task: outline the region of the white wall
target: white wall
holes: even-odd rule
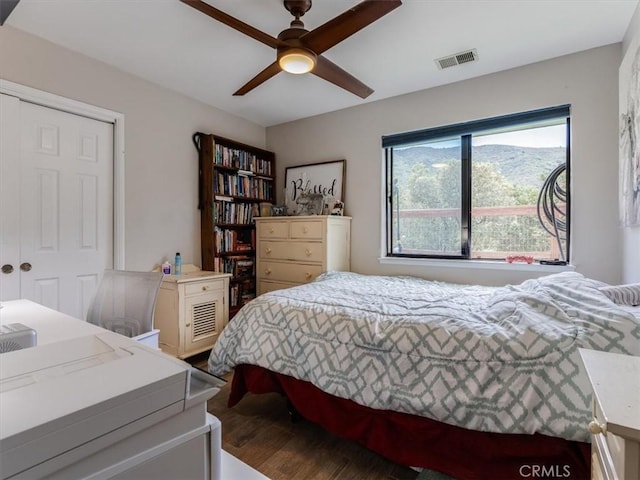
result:
[[[623,269],[622,278],[623,283],[640,282],[640,225],[632,228],[624,228],[622,231]],[[636,49],[640,44],[640,4],[636,10],[623,41],[623,58],[627,53],[631,54],[630,48]],[[623,91],[620,96],[624,95]]]
[[[352,217],[352,269],[357,272],[383,274],[409,274],[455,282],[490,284],[513,283],[542,273],[529,272],[474,270],[453,268],[382,265],[378,260],[381,249],[382,160],[381,135],[426,128],[564,104],[572,104],[572,262],[580,273],[611,283],[619,282],[622,276],[617,196],[618,156],[617,138],[618,98],[618,69],[621,57],[621,44],[615,44],[449,85],[430,89],[289,123],[267,128],[267,147],[277,153],[278,192],[282,192],[285,166],[339,159],[347,159],[346,196],[346,213]]]
[[[580,272],[615,284],[623,278],[621,243],[624,247],[624,277],[630,279],[632,269],[637,276],[639,229],[622,232],[617,228],[617,70],[621,57],[621,45],[612,45],[451,85],[426,90],[270,128],[264,128],[8,26],[0,28],[0,77],[11,81],[123,113],[126,127],[126,268],[145,270],[180,250],[185,263],[200,263],[199,214],[197,207],[197,156],[190,137],[196,131],[210,132],[276,151],[279,189],[282,190],[285,166],[333,159],[347,159],[346,197],[347,213],[353,216],[353,269],[360,272],[389,274],[404,273],[451,281],[486,283],[517,282],[532,275],[526,273],[380,265],[378,259],[380,253],[382,157],[380,139],[382,135],[568,103],[573,105],[573,261]],[[637,35],[639,20],[637,11],[627,36]]]
[[[176,251],[181,251],[183,262],[200,264],[200,214],[197,208],[197,186],[198,182],[197,153],[190,138],[195,131],[216,134],[260,147],[265,147],[265,128],[148,82],[99,62],[8,26],[2,26],[0,30],[0,76],[4,79],[125,114],[125,236],[125,256],[126,268],[134,270],[149,270],[166,257],[172,259]]]

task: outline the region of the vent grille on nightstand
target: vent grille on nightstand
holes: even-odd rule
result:
[[[440,70],[458,65],[465,63],[476,61],[478,60],[478,55],[476,49],[472,49],[467,51],[466,51],[440,58],[436,59],[435,61],[437,65]]]
[[[194,305],[192,311],[192,323],[193,321],[192,337],[194,341],[199,337],[216,333],[216,302],[208,302]]]
[[[0,326],[0,353],[5,353],[30,347],[36,346],[37,340],[37,336],[36,331],[20,323],[13,323]]]

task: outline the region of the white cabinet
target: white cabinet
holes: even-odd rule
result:
[[[591,350],[579,349],[593,390],[593,418],[587,427],[592,435],[592,479],[621,480],[636,480],[640,478],[640,357]]]
[[[228,322],[228,310],[229,274],[203,271],[198,271],[179,275],[165,275],[157,298],[154,319],[154,328],[159,329],[159,345],[163,352],[181,358],[185,358],[212,348],[218,336]]]
[[[350,271],[350,217],[334,216],[293,216],[291,217],[256,217],[257,241],[256,253],[257,257],[257,267],[256,271],[258,295],[266,292],[308,283],[324,272],[333,270]]]

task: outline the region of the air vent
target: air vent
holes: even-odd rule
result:
[[[472,62],[478,60],[478,55],[475,49],[464,51],[456,54],[436,59],[435,61],[437,65],[440,70],[458,65],[465,63]]]

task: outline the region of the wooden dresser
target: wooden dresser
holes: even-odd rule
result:
[[[351,218],[340,216],[291,216],[289,217],[256,217],[257,243],[256,251],[257,261],[257,294],[308,283],[324,272],[333,270],[350,271],[350,230]]]
[[[593,418],[588,427],[592,437],[592,479],[619,480],[636,480],[640,478],[640,357],[616,354],[592,350],[579,349],[593,390]]]

